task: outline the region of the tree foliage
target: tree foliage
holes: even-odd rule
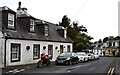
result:
[[[103,39],[103,43],[107,42],[109,39],[110,38],[106,37]]]
[[[86,34],[87,32],[86,26],[85,28],[83,25],[79,25],[79,23],[77,21],[72,23],[70,26],[70,24],[71,20],[66,16],[68,15],[64,15],[62,19],[62,22],[59,22],[59,25],[64,27],[67,28],[67,35],[74,41],[73,46],[74,48],[73,49],[77,51],[80,51],[84,49],[88,49],[92,43],[92,42],[89,41],[93,39],[94,38]],[[86,33],[81,33],[84,32]],[[73,24],[73,28],[72,26]]]
[[[70,21],[72,21],[66,16],[68,15],[64,15],[62,19],[62,22],[59,22],[59,25],[65,27],[65,28],[69,26],[70,25]]]
[[[73,22],[73,29],[78,32],[87,32],[86,26],[85,28],[83,25],[79,26],[78,27],[79,23],[77,21],[75,22]]]

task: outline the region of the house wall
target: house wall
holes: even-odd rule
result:
[[[113,53],[113,51],[115,51],[115,55],[116,57],[119,51],[119,49],[117,48],[106,48],[105,51],[105,56],[114,56]]]
[[[120,36],[120,0],[118,3],[118,36]]]
[[[67,43],[53,42],[39,41],[34,41],[26,40],[22,40],[8,39],[6,42],[6,66],[20,65],[24,64],[37,63],[37,61],[40,59],[34,60],[33,59],[33,44],[40,44],[40,54],[44,52],[45,51],[47,55],[48,53],[48,45],[53,45],[53,56],[52,61],[55,61],[56,57],[60,54],[60,51],[57,50],[60,50],[60,45],[63,45],[64,46],[63,51],[64,52],[68,51],[67,50],[67,45],[70,45],[71,46],[71,50],[70,48],[71,52],[73,48],[72,43]],[[10,47],[11,43],[20,43],[21,45],[21,56],[20,61],[16,62],[11,62],[11,58],[9,57],[11,57],[10,52],[11,54],[10,50],[11,52],[10,48],[11,50],[11,45]],[[30,46],[30,50],[26,50],[26,46]],[[43,50],[43,46],[46,46],[46,50]],[[56,50],[55,48],[57,45],[58,49]]]
[[[0,31],[2,31],[2,11],[0,9]]]
[[[3,36],[0,30],[0,68],[4,67],[4,63],[3,65],[4,61],[4,39],[2,38]]]
[[[93,52],[95,54],[99,54],[97,55],[103,56],[103,50],[102,49],[96,50],[98,49],[94,49]]]

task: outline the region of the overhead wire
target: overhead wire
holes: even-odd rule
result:
[[[75,17],[85,6],[88,2],[88,0],[85,1],[85,2],[79,9],[72,18],[76,18]]]

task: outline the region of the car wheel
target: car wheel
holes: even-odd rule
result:
[[[37,65],[40,69],[43,65],[42,62],[38,62]]]
[[[58,62],[55,62],[55,65],[58,65]]]
[[[77,60],[76,63],[77,65],[79,62],[79,60]]]
[[[68,65],[69,65],[69,62],[66,62],[63,64]]]
[[[47,63],[47,66],[50,66],[51,62],[49,60]]]
[[[84,61],[85,63],[85,59],[84,57]]]
[[[69,61],[69,65],[72,65],[73,64],[72,61]]]

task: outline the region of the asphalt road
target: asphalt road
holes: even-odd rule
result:
[[[43,74],[47,75],[45,74],[51,75],[49,74],[63,75],[70,74],[68,75],[72,74],[72,75],[76,74],[80,75],[78,74],[84,75],[82,74],[87,75],[88,73],[88,75],[92,74],[91,75],[95,74],[96,75],[100,75],[98,74],[103,75],[120,75],[120,58],[116,57],[102,57],[98,60],[95,60],[82,63],[71,65],[52,65],[48,67],[44,66],[43,68],[38,68],[35,66],[24,68],[17,70],[19,69],[15,69],[4,73],[5,74],[16,74],[20,75],[24,74],[27,75],[25,74],[33,75],[38,74],[38,75]]]

